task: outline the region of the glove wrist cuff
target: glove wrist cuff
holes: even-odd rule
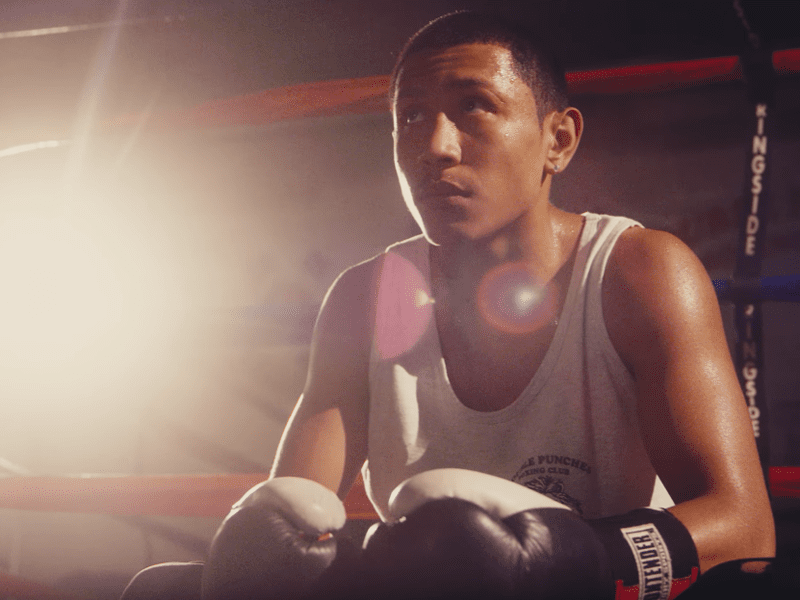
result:
[[[638,509],[622,515],[589,521],[606,547],[616,585],[615,600],[672,600],[695,582],[699,574],[699,562],[696,548],[689,532],[677,518],[665,510]]]

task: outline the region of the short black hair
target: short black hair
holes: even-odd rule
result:
[[[394,101],[401,69],[409,55],[425,50],[439,50],[462,44],[475,43],[495,44],[510,50],[515,70],[532,91],[536,102],[540,126],[547,113],[567,109],[569,102],[564,71],[559,62],[546,43],[543,36],[524,26],[509,20],[499,14],[468,11],[458,11],[441,16],[427,24],[411,37],[400,52],[391,75],[390,86],[390,101]]]

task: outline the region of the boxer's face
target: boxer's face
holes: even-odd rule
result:
[[[510,51],[494,44],[461,44],[447,49],[418,52],[408,56],[400,72],[394,103],[394,146],[396,167],[406,203],[431,243],[442,244],[463,239],[478,240],[491,236],[523,215],[540,195],[547,148],[537,116],[537,108],[533,93],[516,72]]]

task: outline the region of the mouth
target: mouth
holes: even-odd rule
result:
[[[422,190],[422,197],[427,200],[441,201],[445,201],[458,204],[464,201],[463,200],[472,196],[472,192],[467,187],[448,181],[442,180],[438,180],[432,182]]]

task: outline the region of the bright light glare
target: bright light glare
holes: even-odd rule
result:
[[[390,252],[384,257],[379,280],[376,313],[375,339],[377,350],[383,358],[394,358],[410,350],[426,332],[433,317],[433,298],[424,277],[412,263],[398,253]]]
[[[0,279],[4,288],[0,300],[0,326],[3,332],[2,353],[4,369],[30,375],[44,367],[49,375],[62,383],[73,374],[82,353],[115,328],[121,317],[119,310],[122,300],[100,251],[86,234],[60,216],[23,215],[5,216],[0,226]]]
[[[541,300],[543,295],[542,288],[531,285],[526,285],[515,291],[514,298],[514,303],[517,313],[524,314],[530,312]]]
[[[537,282],[535,277],[524,263],[507,263],[489,271],[479,285],[478,294],[479,309],[486,321],[499,330],[514,334],[523,334],[535,332],[554,322],[557,308],[556,304],[557,292],[553,283],[542,285]]]
[[[167,365],[168,342],[174,335],[180,321],[175,318],[180,302],[169,282],[174,278],[162,248],[150,246],[136,229],[127,228],[115,219],[90,220],[71,219],[58,211],[5,214],[0,224],[0,370],[0,390],[7,399],[13,398],[20,408],[28,404],[30,410],[53,410],[52,400],[72,399],[72,407],[81,397],[87,402],[108,384],[117,389],[125,381],[153,380]]]
[[[420,308],[424,307],[426,305],[434,303],[434,300],[426,290],[422,289],[418,289],[415,293],[415,299],[414,303],[415,307]]]
[[[1,300],[10,339],[14,341],[18,352],[33,354],[48,342],[57,346],[53,350],[66,351],[75,346],[80,347],[96,333],[99,325],[109,318],[109,304],[108,291],[104,285],[101,260],[96,249],[72,226],[62,218],[39,218],[27,216],[9,219],[3,223],[0,233],[0,272],[6,292]]]

